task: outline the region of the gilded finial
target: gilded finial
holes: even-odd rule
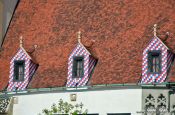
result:
[[[79,44],[80,42],[81,44],[81,31],[78,31],[77,36]]]
[[[153,30],[154,29],[153,31],[155,37],[156,35],[157,37],[157,24],[154,24]]]
[[[20,47],[23,47],[23,38],[24,37],[20,36]]]

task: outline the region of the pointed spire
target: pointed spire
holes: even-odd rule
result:
[[[157,37],[157,24],[154,24],[153,30],[154,29],[153,31],[155,37],[156,35]]]
[[[81,43],[81,31],[78,31],[77,34],[78,42]]]
[[[23,47],[23,38],[24,37],[20,36],[20,47]]]

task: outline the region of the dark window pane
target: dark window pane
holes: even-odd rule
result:
[[[20,81],[24,80],[24,61],[15,61],[14,64],[14,81]]]
[[[77,60],[76,64],[77,62],[77,72],[76,70],[77,74],[77,77],[81,77],[83,68],[83,63],[82,58],[81,60]]]
[[[161,70],[160,66],[161,68],[161,60],[160,55],[161,57],[160,52],[161,51],[152,51],[154,52],[149,52],[148,55],[148,64],[149,72],[155,73],[159,73]]]
[[[23,65],[20,65],[19,68],[19,73],[18,71],[19,75],[18,73],[19,77],[19,80],[23,80],[22,79],[24,75],[24,70]]]
[[[84,76],[83,69],[84,71],[84,67],[83,63],[84,65],[83,61],[83,57],[74,57],[73,64],[73,77],[75,78],[79,78]]]

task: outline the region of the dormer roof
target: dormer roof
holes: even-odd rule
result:
[[[154,38],[158,39],[167,49],[168,50],[170,49],[162,42],[163,41],[159,39],[161,38],[157,37],[157,24],[154,24],[153,31],[154,29],[153,34],[154,32]]]
[[[32,60],[32,58],[30,56],[23,47],[20,47],[25,53],[26,54],[28,58]]]
[[[77,43],[80,44],[86,51],[90,56],[91,54],[81,42]]]
[[[168,45],[164,45],[166,44],[159,38],[160,37],[154,36],[154,38],[158,39],[165,47],[167,50],[171,50],[166,46]]]
[[[34,60],[30,53],[26,51],[23,45],[23,39],[21,35],[20,37],[20,41],[19,48],[17,49],[21,50],[20,49],[25,53],[28,58],[29,59],[33,61],[33,62],[37,64],[36,61],[37,60]],[[14,56],[13,57],[14,59]]]

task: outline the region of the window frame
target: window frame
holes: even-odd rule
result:
[[[14,63],[14,72],[13,81],[15,82],[19,82],[24,81],[25,71],[25,60],[15,60]],[[17,70],[18,69],[20,64],[22,64],[23,71],[23,75],[22,78],[19,78],[19,71],[18,73]],[[17,78],[18,76],[18,79],[15,78]]]
[[[160,74],[161,72],[162,64],[161,66],[162,62],[162,55],[161,50],[150,50],[152,51],[148,51],[148,59],[147,57],[148,63],[148,73],[153,74]],[[159,60],[159,65],[158,63],[159,67],[159,71],[157,72],[153,72],[153,68],[152,70],[153,66],[153,62],[152,64],[153,60],[153,57],[155,56],[152,56],[156,54],[160,55],[158,56]]]
[[[83,78],[84,74],[84,56],[74,56],[73,59],[73,63],[72,74],[72,78],[79,78]],[[78,60],[82,60],[82,72],[80,73],[82,73],[80,77],[79,77],[76,75],[77,69],[77,65],[76,67]]]

